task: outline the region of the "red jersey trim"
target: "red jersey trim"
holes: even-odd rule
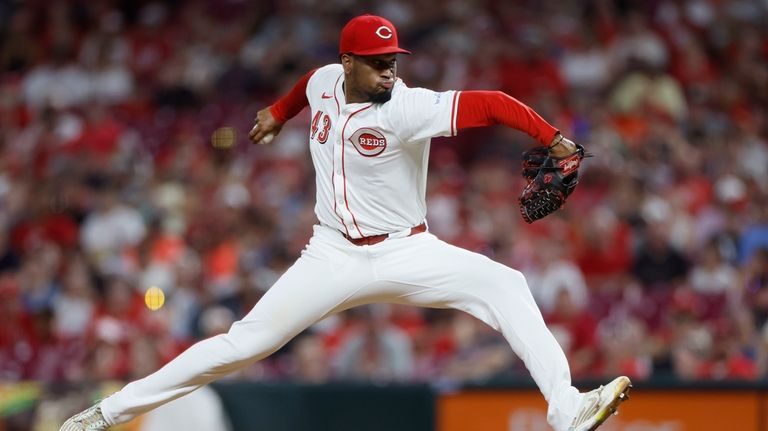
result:
[[[345,162],[344,164],[345,156],[345,130],[350,119],[356,114],[372,107],[373,105],[371,104],[356,111],[350,114],[345,123],[342,129],[342,173],[344,181],[344,198],[347,209],[352,217],[355,226],[361,238],[364,237],[354,215],[349,207],[349,203],[347,197],[346,183]]]
[[[337,95],[337,90],[338,84],[343,74],[341,74],[337,79],[334,85],[334,89],[333,93],[335,104],[336,102],[337,110],[337,115],[340,115],[340,106]]]
[[[333,204],[333,208],[334,212],[338,218],[344,228],[347,235],[349,236],[349,232],[344,221],[342,216],[338,213],[336,200],[334,176],[335,164],[332,156],[331,184],[332,183],[333,194],[332,198]]]
[[[334,211],[345,230],[347,236],[349,236],[349,232],[345,223],[342,216],[338,213],[336,200],[335,189],[335,182],[333,181],[335,169],[335,160],[332,156],[332,161],[331,180],[333,191],[333,205]],[[334,85],[333,95],[337,108],[337,115],[340,115],[340,105],[338,99],[337,92],[338,84],[343,75],[343,72],[337,79]]]
[[[456,136],[457,132],[455,125],[456,125],[456,119],[457,105],[458,97],[460,92],[456,91],[453,98],[452,103],[451,120],[451,136]]]

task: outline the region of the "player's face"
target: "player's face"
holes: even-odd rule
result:
[[[384,103],[390,99],[396,76],[396,54],[387,54],[368,56],[345,55],[341,56],[345,72],[345,88],[348,102],[357,103],[363,102]]]

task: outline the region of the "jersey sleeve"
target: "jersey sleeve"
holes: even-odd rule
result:
[[[278,122],[283,123],[296,116],[305,107],[310,105],[306,94],[307,90],[307,86],[310,79],[317,70],[313,69],[298,80],[292,89],[284,96],[280,98],[277,102],[270,106],[270,111],[274,117]]]
[[[457,104],[456,126],[458,130],[469,128],[501,124],[523,131],[543,145],[550,145],[558,131],[531,108],[514,98],[500,91],[463,91],[461,102]]]
[[[440,136],[452,136],[456,134],[456,119],[457,105],[460,92],[454,91],[437,92],[422,88],[409,88],[404,86],[398,89],[401,93],[393,100],[395,109],[392,116],[392,127],[403,142],[417,141]]]

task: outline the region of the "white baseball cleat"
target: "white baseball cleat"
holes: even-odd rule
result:
[[[102,431],[107,430],[109,426],[102,415],[100,404],[96,404],[82,412],[75,415],[70,418],[64,423],[60,429],[60,431]]]
[[[568,431],[594,431],[612,415],[617,413],[617,410],[620,403],[629,399],[628,392],[632,386],[629,377],[622,376],[615,379],[605,386],[601,386],[595,390],[585,393],[577,413]]]

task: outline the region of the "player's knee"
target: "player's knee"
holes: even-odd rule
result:
[[[248,321],[239,321],[234,324],[230,330],[225,336],[227,340],[228,344],[232,346],[233,353],[236,361],[255,359],[261,359],[272,354],[285,344],[289,340],[290,336],[285,330],[281,330],[279,325],[269,325],[262,322]]]
[[[491,284],[497,287],[510,289],[527,288],[527,282],[524,275],[521,272],[501,264],[497,264],[492,272],[490,272],[492,279]]]
[[[496,272],[493,290],[498,300],[503,301],[512,300],[520,296],[529,294],[528,285],[524,275],[519,271],[500,265],[497,274]]]
[[[523,273],[519,271],[509,268],[507,268],[507,276],[509,280],[511,285],[521,288],[527,289],[528,287],[527,281]]]

